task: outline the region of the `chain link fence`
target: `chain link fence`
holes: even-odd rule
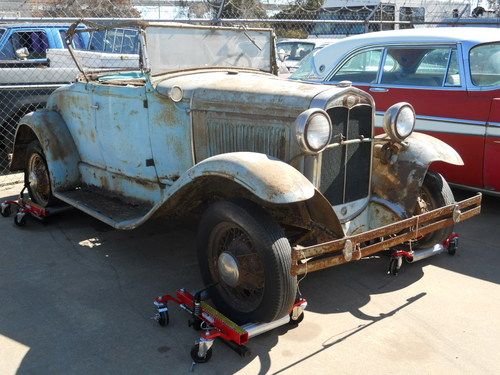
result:
[[[473,1],[457,0],[391,0],[385,1],[363,0],[173,0],[12,0],[0,2],[0,186],[19,181],[20,175],[11,175],[9,169],[9,156],[12,151],[16,126],[22,116],[45,105],[51,92],[60,86],[74,81],[79,72],[63,42],[70,23],[80,18],[91,19],[95,22],[107,23],[121,19],[135,19],[188,22],[201,24],[244,25],[274,28],[278,38],[337,38],[373,31],[433,26],[440,25],[486,24],[496,27],[500,26],[500,0],[477,0]],[[138,56],[138,36],[135,30],[123,28],[91,33],[77,33],[72,44],[86,68],[116,68],[137,66]]]

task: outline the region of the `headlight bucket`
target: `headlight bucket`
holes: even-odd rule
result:
[[[400,142],[404,141],[413,131],[415,126],[415,112],[413,107],[409,103],[403,102],[395,104],[388,109],[384,115],[383,124],[384,131],[388,134],[393,141]]]
[[[296,137],[300,147],[306,154],[316,154],[324,150],[328,145],[330,141],[332,132],[332,126],[330,118],[324,110],[317,108],[310,108],[299,115],[295,121]]]

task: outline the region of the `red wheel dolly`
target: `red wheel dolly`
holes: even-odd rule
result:
[[[17,200],[6,200],[0,204],[1,210],[1,215],[4,217],[10,217],[12,210],[12,206],[17,206],[17,211],[14,217],[14,223],[18,226],[24,226],[26,223],[26,217],[30,216],[42,221],[43,221],[48,217],[54,214],[70,209],[70,206],[64,206],[45,208],[31,201],[31,199],[24,198],[24,193],[27,187],[24,187],[21,191]]]
[[[447,251],[449,255],[455,255],[458,248],[459,235],[456,233],[452,233],[444,240],[442,244],[437,244],[427,249],[421,249],[413,251],[399,250],[392,252],[391,259],[387,273],[388,274],[397,275],[402,266],[403,258],[409,263],[412,263],[441,253]]]
[[[195,363],[204,363],[209,361],[212,355],[212,346],[215,339],[220,338],[232,349],[242,356],[246,355],[250,350],[245,346],[251,338],[286,324],[298,325],[303,319],[307,301],[302,298],[297,299],[290,312],[289,315],[275,321],[267,323],[250,323],[239,326],[235,323],[208,304],[202,301],[202,295],[209,289],[207,288],[198,292],[193,295],[184,289],[177,290],[175,297],[171,295],[166,295],[156,298],[154,304],[157,309],[156,319],[161,326],[169,325],[169,319],[167,302],[172,301],[176,303],[184,310],[192,316],[187,323],[196,330],[203,331],[195,343],[191,350],[191,357]]]

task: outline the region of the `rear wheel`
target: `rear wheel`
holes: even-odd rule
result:
[[[24,173],[24,179],[31,199],[36,203],[43,207],[46,207],[53,203],[55,199],[53,198],[50,180],[50,176],[44,153],[38,141],[34,141],[28,145],[26,163]]]
[[[448,184],[441,174],[429,170],[426,175],[418,196],[415,213],[420,214],[448,205],[455,203],[455,200],[452,192]],[[448,226],[426,235],[419,238],[414,242],[413,247],[415,249],[427,248],[439,243],[442,243],[453,232],[453,226]]]
[[[258,206],[248,201],[238,202],[220,201],[208,208],[201,219],[198,236],[198,260],[202,276],[206,285],[215,284],[210,290],[210,295],[215,306],[237,323],[256,321],[268,322],[287,315],[292,307],[296,296],[297,284],[296,277],[291,275],[291,247],[281,228],[276,221]]]

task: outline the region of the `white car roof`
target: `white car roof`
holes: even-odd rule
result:
[[[316,72],[322,75],[326,75],[348,54],[355,50],[370,46],[394,44],[417,43],[436,43],[434,44],[462,43],[472,45],[496,41],[500,41],[500,29],[473,27],[446,27],[442,28],[425,28],[398,30],[375,32],[357,35],[338,40],[314,53],[314,64],[317,68],[324,64],[325,68],[322,73]]]
[[[303,39],[290,38],[286,39],[282,39],[277,41],[276,44],[285,43],[308,43],[313,44],[316,46],[314,47],[324,46],[330,44],[339,40],[340,39],[326,38],[315,38]]]

